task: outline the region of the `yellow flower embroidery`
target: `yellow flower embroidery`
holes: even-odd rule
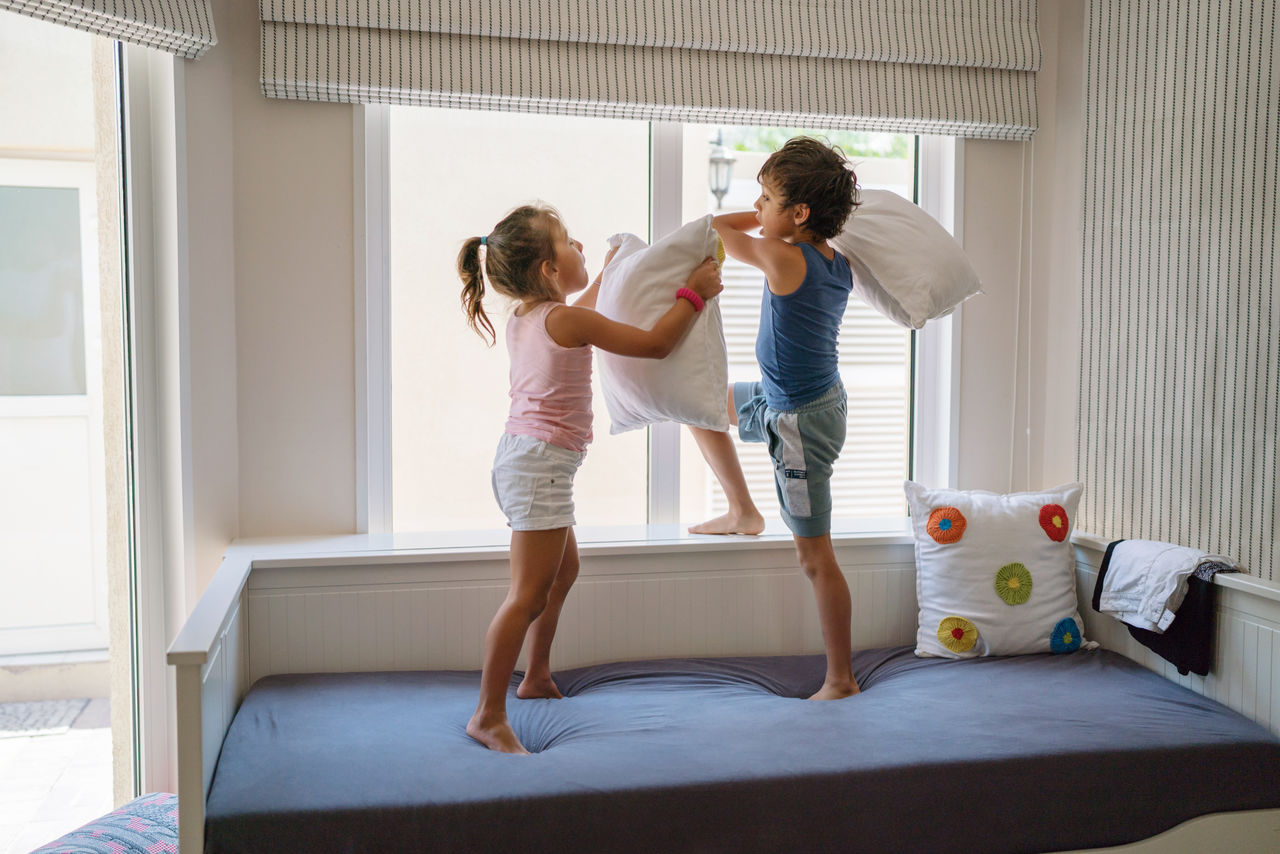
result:
[[[978,630],[969,620],[956,616],[948,616],[941,620],[937,632],[938,641],[949,650],[959,653],[966,652],[972,649],[976,643],[978,636]]]

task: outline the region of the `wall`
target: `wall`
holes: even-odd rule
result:
[[[185,593],[189,609],[217,567],[226,544],[239,535],[239,446],[237,385],[236,256],[234,221],[233,53],[221,43],[197,62],[181,62],[185,101],[187,256],[187,286],[190,456],[191,548],[195,585]],[[227,30],[230,10],[225,0],[213,0],[214,24],[220,36]]]
[[[252,0],[214,0],[218,44],[199,61],[185,63],[187,200],[189,221],[190,410],[197,574],[200,590],[215,570],[224,545],[236,536],[348,532],[354,530],[354,407],[352,201],[352,107],[266,100],[259,88],[258,5]]]

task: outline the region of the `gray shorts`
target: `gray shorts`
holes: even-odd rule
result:
[[[492,483],[494,494],[511,528],[518,531],[547,530],[573,526],[575,522],[572,488],[574,476],[586,453],[563,448],[530,436],[504,433],[499,442],[492,469]]]
[[[795,536],[814,537],[830,533],[832,504],[830,481],[833,465],[843,447],[847,424],[847,400],[842,383],[835,384],[817,398],[793,410],[779,411],[767,406],[761,382],[740,382],[733,385],[733,399],[738,418],[738,433],[743,442],[766,442],[774,465],[775,485],[784,521]]]

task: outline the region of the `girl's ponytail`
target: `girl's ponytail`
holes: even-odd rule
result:
[[[490,345],[496,342],[496,332],[483,307],[483,299],[485,290],[479,252],[484,239],[476,237],[466,239],[459,254],[457,263],[459,275],[463,283],[460,299],[469,324],[474,331],[483,338],[488,338]]]

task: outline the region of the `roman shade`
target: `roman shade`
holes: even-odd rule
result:
[[[210,0],[0,0],[0,8],[107,37],[154,48],[189,59],[196,59],[217,42]]]
[[[644,3],[582,0],[456,0],[446,3],[394,0],[376,4],[342,0],[261,0],[263,90],[268,97],[325,101],[406,104],[710,123],[759,123],[1025,139],[1037,128],[1035,76],[1040,60],[1036,6],[1032,0],[844,0],[648,0]]]

